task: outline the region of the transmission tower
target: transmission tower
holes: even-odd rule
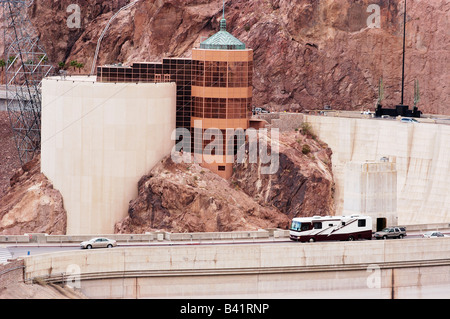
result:
[[[6,64],[5,73],[5,80],[7,99],[7,108],[11,126],[13,130],[16,145],[22,165],[28,162],[40,151],[41,107],[41,80],[52,71],[52,66],[48,63],[48,59],[44,49],[39,44],[39,38],[28,17],[27,10],[32,4],[34,0],[0,0],[3,9],[4,29],[5,60]]]

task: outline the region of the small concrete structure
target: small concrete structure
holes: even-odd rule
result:
[[[0,111],[7,111],[7,106],[8,102],[7,97],[7,93],[5,89],[0,88]]]
[[[175,129],[176,113],[176,83],[96,83],[96,77],[76,76],[67,78],[53,77],[43,79],[42,87],[41,170],[62,194],[67,215],[67,234],[83,234],[114,233],[114,224],[127,216],[129,201],[137,197],[137,183],[157,162],[170,153],[174,143],[170,138]]]
[[[366,162],[350,162],[345,165],[344,204],[343,215],[350,215],[357,214],[372,216],[373,230],[379,230],[384,227],[398,224],[397,209],[397,173],[395,163],[383,161],[379,162],[371,161]]]
[[[270,127],[279,129],[280,132],[286,132],[293,131],[302,127],[303,119],[304,115],[301,113],[277,112],[275,113],[264,113],[258,114],[253,116],[252,120],[263,120],[267,121]]]

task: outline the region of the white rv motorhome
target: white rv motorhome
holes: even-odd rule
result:
[[[351,240],[365,239],[372,240],[372,220],[371,216],[353,215],[350,216],[324,216],[304,217],[294,218],[291,223],[290,232],[290,239],[296,241],[307,242],[333,240]]]

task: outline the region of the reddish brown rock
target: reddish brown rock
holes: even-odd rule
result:
[[[111,0],[107,1],[95,0],[81,0],[77,1],[67,0],[43,0],[39,1],[33,1],[28,11],[29,17],[38,33],[41,44],[45,49],[50,61],[57,66],[59,62],[64,61],[70,62],[69,56],[74,53],[74,45],[78,42],[86,42],[91,41],[96,42],[98,38],[91,38],[92,35],[85,31],[93,25],[97,25],[96,29],[100,29],[102,21],[109,17],[121,7],[128,3],[128,0]],[[69,6],[75,4],[80,6],[80,23],[79,28],[69,24],[75,22],[72,18],[75,11]],[[86,53],[89,52],[91,48],[86,48]],[[81,58],[79,62],[86,63]]]
[[[14,136],[10,121],[8,115],[8,111],[0,111],[0,179],[0,199],[8,188],[10,183],[10,179],[15,172],[20,169],[21,165],[17,149],[15,143]]]
[[[280,163],[278,171],[268,175],[261,175],[261,163],[257,163],[235,164],[233,176],[229,182],[197,164],[173,163],[170,157],[166,158],[153,168],[150,173],[139,180],[139,196],[129,204],[129,216],[117,224],[115,231],[121,233],[142,233],[146,231],[159,230],[174,232],[203,232],[253,230],[268,228],[287,228],[292,216],[333,215],[333,183],[331,171],[330,151],[327,146],[298,132],[283,134],[280,139]],[[308,145],[310,152],[302,154],[303,145]]]
[[[269,104],[273,110],[305,110],[330,105],[336,109],[351,110],[374,107],[377,99],[379,78],[383,76],[385,88],[384,106],[391,107],[400,103],[403,23],[403,0],[376,1],[380,8],[380,28],[370,28],[371,16],[375,12],[368,7],[375,1],[327,0],[323,1],[293,0],[228,0],[225,5],[228,30],[254,50],[254,104],[258,106]],[[201,0],[168,0],[164,1],[142,0],[137,5],[120,13],[103,39],[98,60],[98,64],[141,61],[159,61],[164,57],[189,57],[194,46],[198,45],[201,40],[217,31],[222,12],[219,1]],[[450,98],[450,75],[447,69],[450,41],[447,30],[450,5],[449,1],[433,0],[429,1],[409,1],[407,14],[405,103],[413,106],[413,80],[418,79],[421,92],[420,109],[426,113],[450,114],[449,104]],[[32,14],[34,24],[39,30],[42,41],[54,62],[77,60],[85,64],[84,73],[89,72],[93,59],[98,38],[109,19],[125,1],[81,1],[83,26],[76,30],[66,28],[65,23],[69,14],[65,10],[70,1],[58,1],[42,0],[33,5]]]
[[[317,215],[334,215],[334,185],[331,164],[331,150],[327,145],[320,141],[314,136],[304,134],[300,131],[280,134],[279,151],[279,167],[274,174],[261,174],[261,162],[249,163],[248,158],[245,164],[235,164],[231,183],[237,186],[262,206],[276,207],[278,211],[286,215],[291,219],[300,216],[305,217]],[[268,146],[271,143],[269,138]]]
[[[146,231],[159,230],[174,232],[204,232],[250,230],[257,230],[263,228],[285,228],[290,224],[287,216],[279,213],[276,209],[261,206],[250,197],[224,179],[206,169],[202,168],[197,164],[174,164],[169,156],[154,167],[151,172],[140,180],[138,198],[130,202],[129,215],[122,221],[116,224],[116,233],[142,233]]]
[[[11,185],[0,200],[0,234],[7,235],[20,235],[27,233],[66,234],[66,212],[63,206],[63,200],[61,195],[58,191],[54,189],[51,183],[40,171],[40,157],[38,156],[16,172],[11,179]]]

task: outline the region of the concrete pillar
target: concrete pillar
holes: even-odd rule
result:
[[[376,162],[349,162],[345,165],[344,196],[344,204],[343,215],[359,214],[371,216],[373,221],[373,230],[377,230],[377,219],[382,218],[386,218],[386,226],[392,226],[397,225],[398,220],[397,215],[397,178],[396,163],[385,161]]]

